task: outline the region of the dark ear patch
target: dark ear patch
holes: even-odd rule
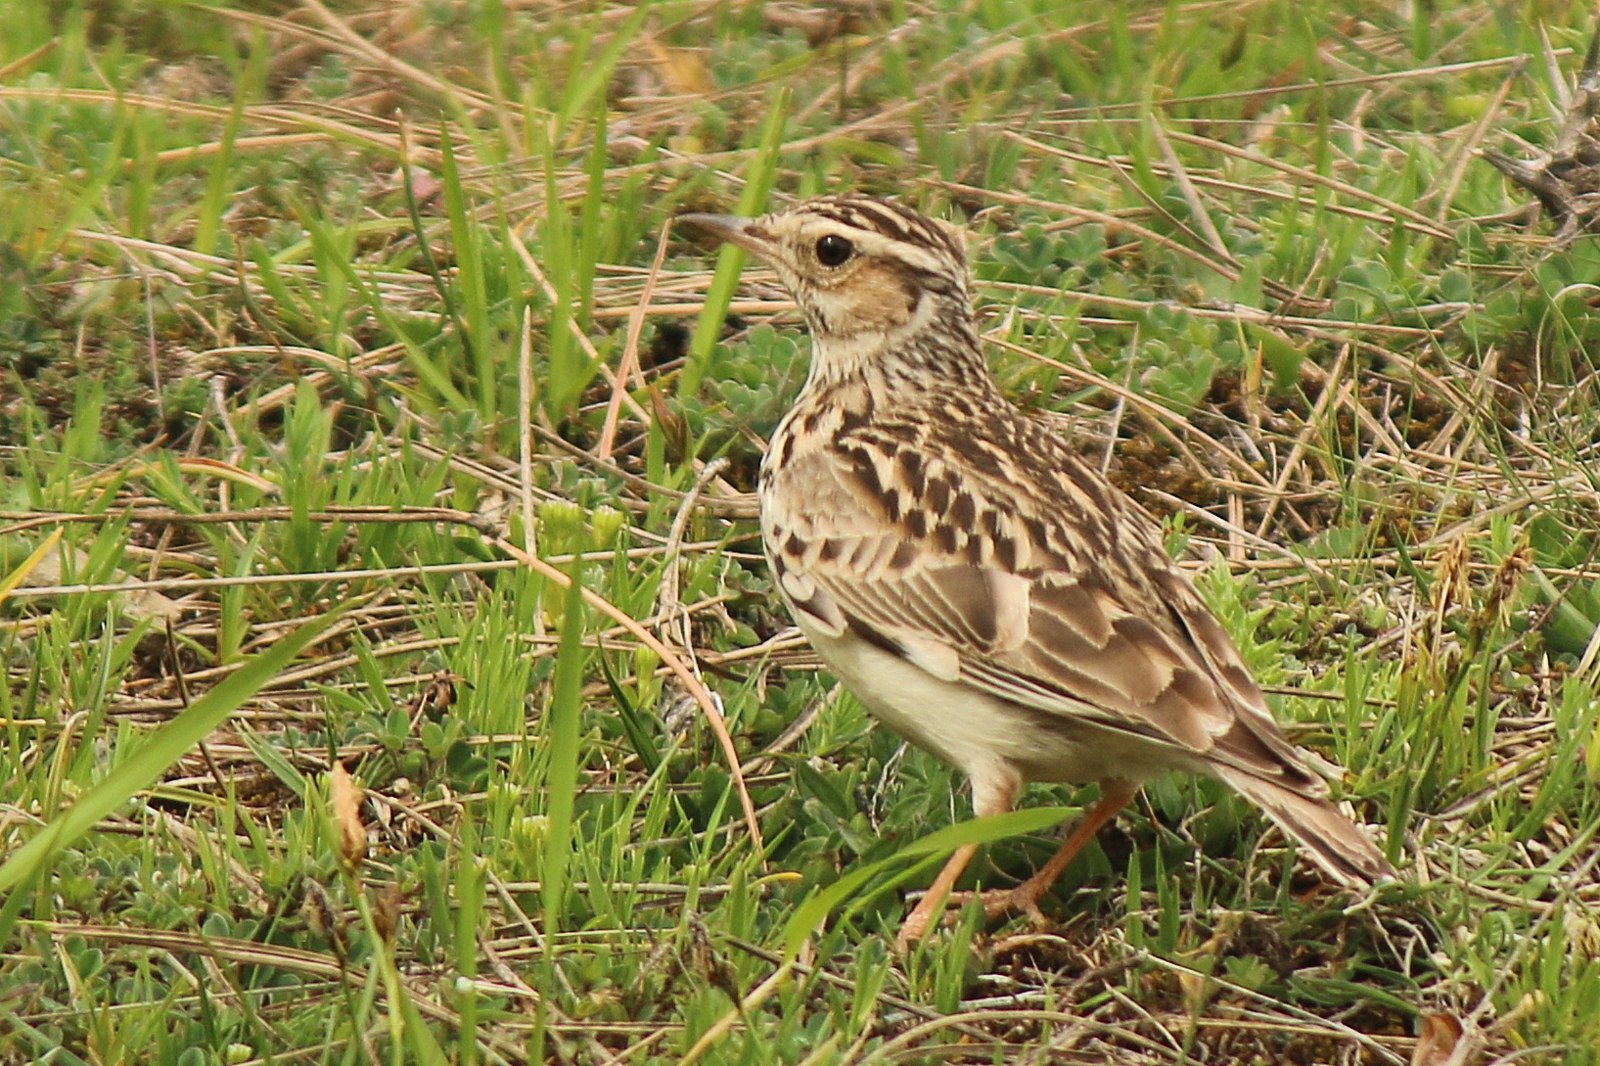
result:
[[[922,277],[903,270],[896,270],[895,275],[904,299],[905,313],[907,319],[913,318],[925,291]]]
[[[851,279],[848,291],[851,298],[852,319],[863,330],[886,330],[896,328],[910,321],[915,313],[922,294],[918,281],[895,263],[863,259]]]

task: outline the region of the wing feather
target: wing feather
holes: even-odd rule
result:
[[[1292,746],[1281,737],[1259,691],[1232,642],[1160,546],[1155,524],[1116,497],[1105,497],[1124,512],[1112,516],[1119,540],[1114,550],[1098,550],[1043,507],[1035,517],[1007,514],[992,502],[1001,496],[969,478],[959,492],[974,514],[958,525],[892,480],[899,466],[881,454],[860,461],[869,474],[854,473],[847,457],[835,452],[829,499],[871,489],[870,497],[891,500],[871,522],[802,530],[790,551],[780,546],[773,559],[786,594],[829,634],[856,627],[894,645],[904,657],[937,678],[963,681],[978,690],[1035,710],[1144,739],[1169,751],[1175,764],[1202,756],[1304,791],[1321,789]],[[819,528],[826,515],[805,523]],[[789,576],[804,571],[803,583]]]

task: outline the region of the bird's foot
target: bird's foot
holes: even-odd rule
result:
[[[924,897],[907,917],[896,938],[896,949],[903,953],[921,941],[936,920],[946,923],[953,922],[960,909],[975,899],[981,902],[987,918],[991,921],[1010,913],[1020,913],[1027,916],[1036,928],[1046,928],[1050,923],[1037,904],[1050,887],[1050,882],[1037,876],[1012,887],[975,892],[954,892],[945,896],[942,902],[931,895]]]

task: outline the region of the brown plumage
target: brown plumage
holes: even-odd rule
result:
[[[1034,903],[1082,846],[1150,776],[1173,770],[1210,774],[1249,797],[1305,845],[1317,863],[1342,884],[1362,887],[1393,872],[1365,834],[1326,800],[1326,786],[1281,733],[1230,638],[1162,548],[1158,526],[1046,428],[1007,403],[986,368],[970,309],[964,253],[953,232],[899,204],[862,197],[827,197],[756,219],[691,214],[683,218],[770,262],[795,297],[813,335],[812,367],[804,389],[772,440],[760,480],[763,538],[777,584],[822,659],[874,714],[902,735],[968,773],[978,814],[1010,810],[1023,781],[1100,781],[1104,798],[1046,868],[1019,888],[985,896],[992,910]],[[922,935],[973,851],[964,847],[952,859],[902,931],[902,940]]]

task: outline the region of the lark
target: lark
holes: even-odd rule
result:
[[[1015,908],[1040,919],[1038,901],[1086,844],[1154,776],[1175,770],[1218,777],[1264,810],[1339,884],[1360,889],[1394,874],[1367,834],[1330,803],[1326,783],[1281,732],[1234,643],[1163,547],[1159,526],[1046,426],[1010,404],[987,369],[971,308],[966,260],[958,232],[893,201],[833,195],[758,218],[695,214],[680,218],[770,263],[793,296],[813,337],[808,380],[770,442],[759,479],[762,536],[776,585],[823,662],[881,722],[968,775],[977,815],[1009,811],[1025,782],[1098,782],[1101,796],[1047,864],[1020,885],[981,896],[990,917]],[[922,939],[976,851],[968,845],[955,852],[901,928],[901,946]]]

